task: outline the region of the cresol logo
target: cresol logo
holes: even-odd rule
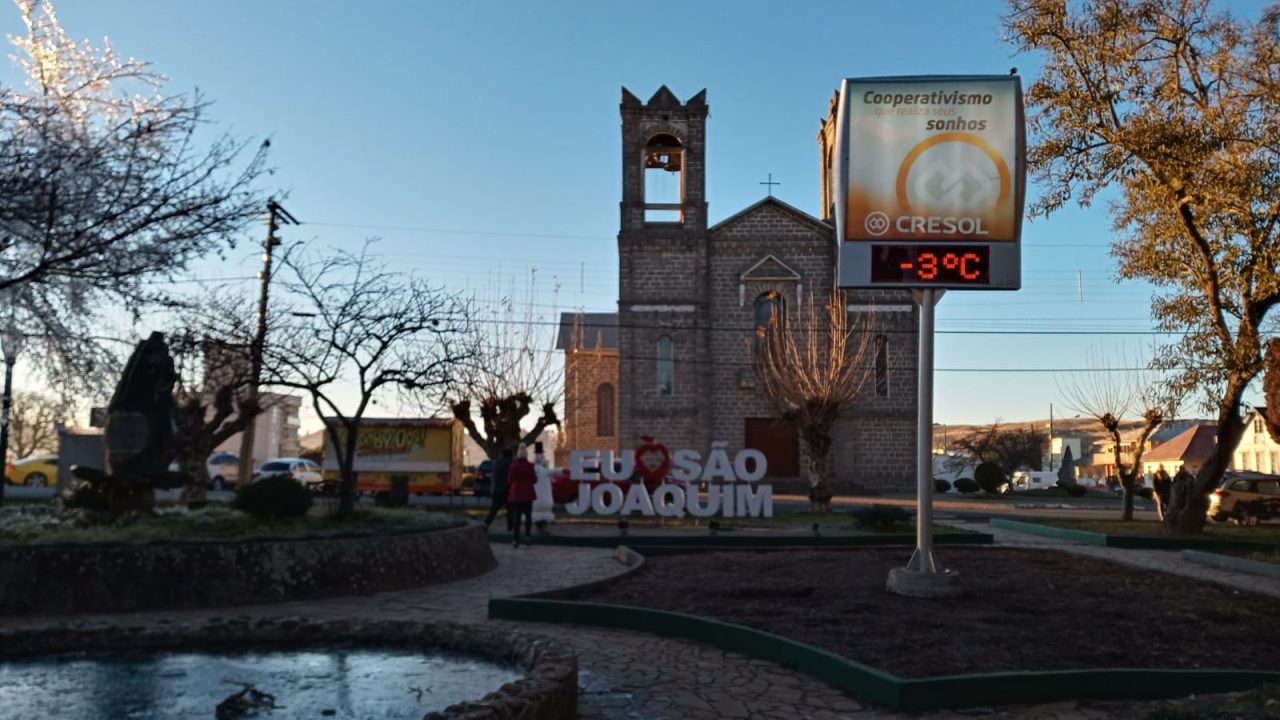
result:
[[[713,442],[705,461],[697,450],[682,449],[672,452],[649,436],[643,436],[643,443],[630,452],[623,451],[616,460],[610,450],[581,450],[570,453],[570,479],[579,482],[577,499],[564,507],[572,515],[580,515],[590,510],[603,515],[611,514],[680,517],[686,514],[696,517],[769,517],[773,516],[772,487],[757,482],[766,475],[767,465],[763,453],[753,449],[743,449],[730,459],[724,442]],[[625,486],[612,483],[630,481],[637,473],[644,481]],[[699,491],[699,485],[706,483],[706,491]]]

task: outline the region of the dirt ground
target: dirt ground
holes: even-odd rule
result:
[[[814,645],[906,678],[965,673],[1119,667],[1280,670],[1280,628],[1271,599],[1189,579],[1058,552],[986,547],[943,547],[937,553],[945,567],[959,571],[965,594],[950,600],[913,599],[888,593],[885,584],[889,569],[906,565],[910,549],[742,551],[649,557],[645,570],[577,599],[649,607],[704,616],[756,628]]]

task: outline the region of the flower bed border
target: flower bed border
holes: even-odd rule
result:
[[[651,633],[709,644],[719,648],[783,665],[864,699],[897,710],[931,710],[982,705],[1000,705],[1084,698],[1105,699],[1148,699],[1249,690],[1263,684],[1280,682],[1280,672],[1245,670],[1168,670],[1133,668],[981,673],[914,678],[904,678],[816,647],[753,628],[694,615],[632,606],[568,600],[586,591],[631,575],[644,565],[644,551],[620,545],[616,557],[630,568],[627,572],[602,581],[511,598],[490,598],[488,618],[534,622],[577,624]],[[666,554],[666,548],[653,548],[652,554]]]
[[[1125,549],[1160,550],[1243,551],[1280,551],[1280,544],[1272,543],[1226,540],[1215,540],[1200,538],[1150,537],[1117,535],[1058,527],[1040,523],[996,518],[990,518],[989,526],[1059,539],[1072,540],[1088,544]]]

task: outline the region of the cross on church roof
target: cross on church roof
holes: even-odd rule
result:
[[[772,181],[772,174],[769,172],[767,181],[763,181],[759,183],[768,186],[768,194],[770,198],[772,195],[772,186],[781,184],[780,182],[776,182]]]

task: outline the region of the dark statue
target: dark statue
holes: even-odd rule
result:
[[[150,511],[155,505],[155,489],[181,487],[187,480],[186,474],[167,470],[174,454],[174,401],[172,392],[176,379],[175,367],[162,333],[155,332],[138,344],[128,361],[121,379],[108,405],[105,438],[107,471],[77,466],[71,468],[71,473],[81,481],[70,493],[74,504],[119,514],[134,511]]]

